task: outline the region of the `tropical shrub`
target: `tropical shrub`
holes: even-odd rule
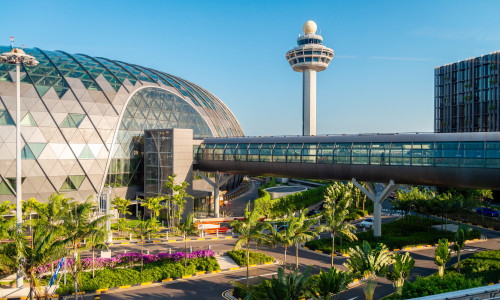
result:
[[[436,274],[426,277],[419,277],[413,282],[407,282],[403,288],[402,295],[403,299],[407,299],[443,293],[459,290],[472,288],[481,286],[482,284],[479,278],[474,279],[468,278],[466,275],[453,272],[447,272],[442,279]]]
[[[259,253],[251,251],[249,253],[249,263],[250,265],[255,264],[262,264],[268,262],[273,262],[274,260],[275,259],[263,253]],[[240,266],[246,266],[246,255],[245,250],[236,250],[234,251],[228,251],[228,255]]]

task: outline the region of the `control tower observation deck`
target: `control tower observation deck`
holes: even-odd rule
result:
[[[316,34],[317,26],[314,21],[308,20],[303,27],[304,35],[299,35],[297,42],[298,46],[286,53],[286,58],[294,71],[303,73],[303,136],[316,135],[316,73],[326,69],[334,56],[334,51],[323,45],[323,39],[321,35]]]

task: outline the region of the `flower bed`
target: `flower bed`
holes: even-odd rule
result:
[[[94,266],[96,269],[107,268],[111,269],[116,267],[131,266],[141,263],[141,256],[142,254],[144,264],[148,264],[159,261],[168,261],[177,262],[184,260],[185,254],[184,252],[178,252],[171,254],[167,253],[149,254],[150,255],[133,252],[120,254],[110,258],[105,258],[99,257],[94,259]],[[214,252],[210,250],[200,250],[187,254],[187,259],[214,257]],[[82,270],[87,271],[92,269],[92,258],[81,259]],[[49,264],[37,269],[37,273],[43,274],[51,271],[51,265]],[[70,258],[66,263],[68,268],[71,268],[74,264],[74,260]],[[52,263],[54,270],[59,263],[59,260]]]
[[[250,265],[257,264],[262,264],[268,262],[273,262],[274,260],[275,259],[263,253],[259,253],[251,251],[249,251],[249,263]],[[237,250],[235,251],[228,251],[228,255],[240,266],[246,266],[246,251],[244,250]]]

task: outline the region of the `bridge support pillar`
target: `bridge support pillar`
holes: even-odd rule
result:
[[[385,199],[395,190],[401,185],[395,184],[393,180],[390,180],[389,184],[385,186],[383,191],[378,195],[374,189],[369,183],[366,190],[361,184],[357,182],[355,178],[352,179],[353,184],[361,190],[368,198],[374,202],[374,225],[373,223],[374,236],[377,237],[381,236],[381,218],[382,204]]]
[[[214,189],[214,194],[213,192],[214,198],[213,204],[214,210],[214,217],[218,218],[220,214],[220,205],[219,201],[220,187],[222,186],[230,180],[233,176],[233,174],[230,175],[223,179],[222,178],[221,174],[218,170],[215,174],[214,182],[202,174],[201,172],[197,171],[197,174],[211,185]]]

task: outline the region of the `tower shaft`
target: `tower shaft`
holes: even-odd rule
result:
[[[302,134],[305,136],[309,136],[316,135],[316,71],[312,69],[304,69],[303,72],[303,130]]]

